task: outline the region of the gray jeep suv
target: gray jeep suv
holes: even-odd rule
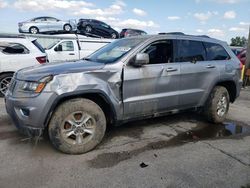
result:
[[[48,131],[50,139],[54,147],[65,153],[77,154],[84,153],[91,150],[101,142],[105,134],[106,126],[111,124],[116,125],[132,120],[158,116],[163,115],[172,111],[188,109],[200,109],[208,120],[217,124],[224,120],[229,108],[229,103],[234,101],[239,95],[241,85],[240,76],[240,62],[230,49],[227,44],[218,40],[203,36],[195,36],[172,34],[134,37],[118,40],[95,52],[87,58],[74,62],[52,64],[22,69],[15,74],[6,96],[6,109],[18,128],[25,133],[39,134],[44,130]]]

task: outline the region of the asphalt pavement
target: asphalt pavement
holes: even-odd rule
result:
[[[158,118],[144,120],[126,124],[122,126],[110,128],[107,132],[103,142],[94,150],[88,153],[80,155],[68,155],[55,150],[46,138],[31,139],[20,135],[8,116],[5,111],[4,104],[4,100],[0,98],[0,188],[17,187],[56,187],[60,188],[67,187],[100,187],[104,188],[109,187],[198,187],[224,187],[231,188],[250,187],[250,90],[246,89],[241,91],[241,96],[235,103],[231,105],[227,120],[224,124],[218,125],[208,123],[199,115],[193,112],[185,112]]]

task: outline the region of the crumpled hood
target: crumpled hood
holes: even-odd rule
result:
[[[87,71],[96,70],[102,69],[105,65],[105,64],[88,61],[80,60],[81,61],[70,62],[50,63],[47,64],[30,67],[19,70],[16,74],[16,79],[20,80],[33,81],[38,81],[43,78],[50,75],[66,74],[71,73],[75,73]]]

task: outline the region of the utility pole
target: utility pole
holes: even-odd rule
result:
[[[243,85],[244,83],[243,87],[245,87],[246,81],[247,78],[248,80],[250,75],[246,75],[248,69],[250,69],[250,26],[249,28],[249,32],[248,39],[247,48],[246,57],[245,68],[244,73],[244,77],[243,82],[244,80]]]

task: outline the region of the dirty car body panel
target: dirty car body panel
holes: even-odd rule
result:
[[[149,64],[139,67],[135,67],[131,63],[136,54],[143,52],[150,45],[167,40],[172,40],[172,48],[175,49],[178,37],[175,35],[158,35],[156,36],[142,36],[133,38],[121,39],[109,44],[84,60],[73,62],[53,63],[46,65],[23,69],[16,73],[12,82],[11,86],[6,95],[6,107],[7,111],[14,121],[17,127],[31,127],[37,129],[44,129],[58,103],[65,98],[75,97],[79,97],[83,94],[89,93],[93,94],[97,93],[102,95],[110,105],[110,111],[114,112],[115,121],[120,122],[142,117],[156,115],[168,111],[203,106],[209,94],[216,83],[229,80],[237,85],[237,96],[239,92],[239,77],[238,72],[239,63],[236,57],[231,54],[231,61],[219,61],[214,64],[216,71],[212,73],[207,66],[214,62],[205,61],[193,63],[184,61],[180,62],[176,61],[175,53],[167,55],[172,57],[160,63],[153,64]],[[20,88],[23,82],[38,82],[48,76],[54,77],[46,86],[41,93],[33,93],[21,91]],[[224,45],[219,41],[213,39],[198,37],[184,36],[180,39],[204,41]],[[157,54],[152,53],[153,56]]]

